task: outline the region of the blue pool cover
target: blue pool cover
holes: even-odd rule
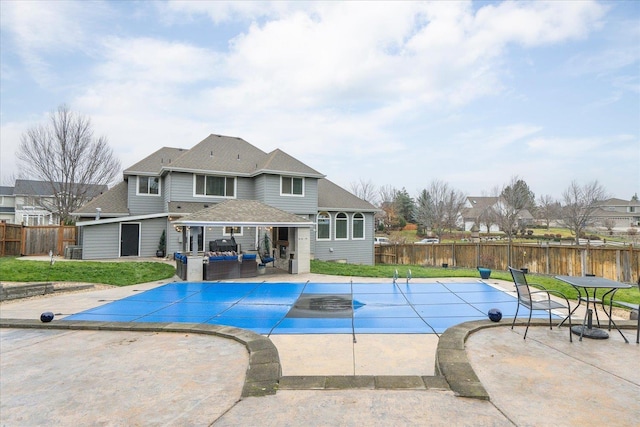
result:
[[[381,334],[441,333],[451,326],[468,321],[486,319],[490,308],[499,308],[505,317],[514,317],[518,300],[513,296],[482,282],[466,283],[248,283],[175,282],[66,317],[62,320],[89,320],[115,322],[168,322],[201,323],[239,327],[261,334]],[[528,310],[520,308],[519,316],[528,316]],[[546,316],[546,312],[534,312],[534,317]]]

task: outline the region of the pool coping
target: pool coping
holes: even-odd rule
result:
[[[490,401],[490,396],[475,373],[470,363],[465,350],[465,342],[472,333],[488,328],[511,326],[512,319],[506,319],[502,322],[492,322],[488,320],[465,322],[449,328],[440,335],[436,351],[435,376],[283,376],[277,348],[269,338],[241,328],[206,324],[79,321],[54,321],[47,323],[31,319],[8,319],[0,318],[0,328],[92,330],[144,332],[190,333],[215,336],[230,339],[244,345],[250,355],[241,397],[256,397],[276,394],[277,390],[341,390],[345,389],[422,390],[452,390],[456,396]],[[617,322],[620,329],[635,329],[638,322],[621,320]],[[549,326],[547,319],[531,319],[531,326]],[[515,325],[526,326],[526,320],[516,320]]]

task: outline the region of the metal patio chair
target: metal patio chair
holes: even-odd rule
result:
[[[570,314],[571,314],[569,302],[565,295],[558,291],[544,289],[540,290],[531,291],[524,272],[520,270],[509,267],[509,270],[513,278],[517,293],[518,300],[518,304],[511,328],[513,330],[519,309],[521,305],[529,310],[529,316],[523,339],[526,339],[527,332],[530,324],[533,311],[538,310],[547,311],[549,315],[549,324],[551,330],[552,324],[551,311],[557,309],[566,309],[568,313],[570,342],[572,342],[571,321]],[[562,304],[551,299],[551,293],[564,299],[567,304]],[[533,295],[543,295],[547,298],[537,299],[532,299]]]
[[[640,343],[640,304],[629,303],[623,301],[609,300],[609,314],[612,314],[611,309],[612,311],[612,304],[615,304],[638,311],[638,323],[636,337],[636,343]],[[640,291],[640,276],[639,276],[637,284]],[[609,322],[609,331],[611,328],[611,319]]]

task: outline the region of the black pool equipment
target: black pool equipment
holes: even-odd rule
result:
[[[502,313],[499,309],[495,308],[491,308],[488,312],[488,316],[491,321],[495,322],[499,322],[502,318]]]
[[[40,318],[41,322],[47,323],[52,321],[54,317],[54,313],[50,312],[43,312],[42,314],[41,312]]]

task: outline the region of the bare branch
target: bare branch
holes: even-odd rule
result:
[[[600,204],[609,197],[604,189],[596,180],[581,186],[574,180],[563,193],[562,222],[575,234],[576,244],[579,244],[579,239],[585,228],[594,224],[594,214]]]
[[[50,206],[44,206],[57,213],[63,221],[68,222],[71,218],[69,214],[96,195],[96,189],[107,185],[115,179],[121,168],[120,163],[107,143],[107,138],[94,138],[90,118],[75,114],[64,104],[50,114],[49,121],[46,125],[41,124],[28,129],[22,136],[16,156],[22,167],[22,174],[36,180],[47,182],[54,198]]]
[[[378,204],[377,203],[377,190],[375,186],[371,180],[365,182],[362,178],[357,182],[352,182],[350,185],[351,192],[358,197],[374,205]]]

